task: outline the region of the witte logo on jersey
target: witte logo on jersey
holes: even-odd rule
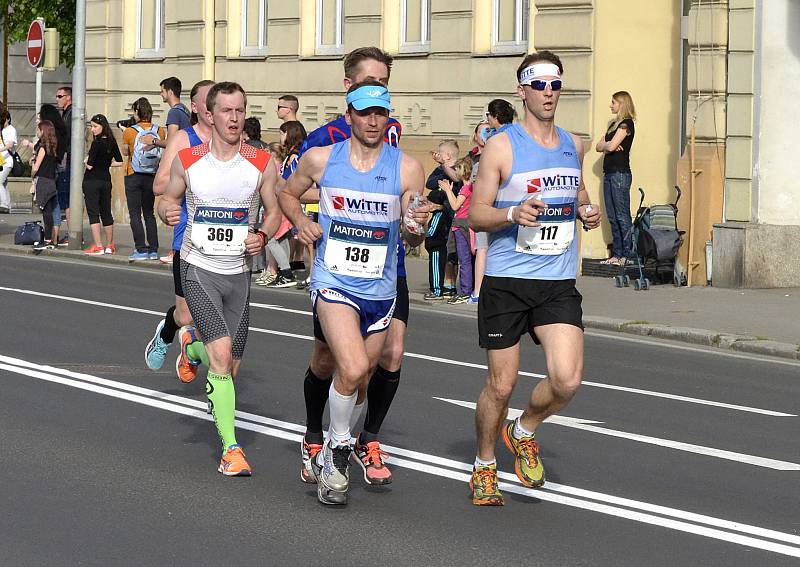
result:
[[[399,219],[399,196],[379,193],[373,193],[323,187],[321,203],[323,214],[335,217],[345,217],[351,220],[389,222]]]
[[[569,175],[556,173],[556,174],[533,178],[527,181],[527,193],[536,193],[542,191],[558,190],[577,187],[580,183],[580,175]]]

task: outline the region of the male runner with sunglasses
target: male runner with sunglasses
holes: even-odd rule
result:
[[[471,228],[490,233],[486,272],[480,296],[478,318],[480,347],[487,349],[488,377],[476,407],[477,455],[470,483],[475,505],[503,505],[498,485],[494,448],[500,431],[506,445],[515,456],[515,473],[526,487],[540,487],[546,479],[534,433],[540,423],[570,402],[581,382],[583,370],[582,298],[575,286],[578,252],[576,219],[588,229],[600,226],[599,210],[591,205],[582,180],[583,141],[555,125],[554,119],[562,85],[563,64],[555,54],[544,51],[528,55],[517,69],[518,93],[524,104],[524,119],[489,139],[483,151],[470,212]],[[523,415],[505,425],[510,396],[518,378],[521,337],[527,333],[544,349],[549,375],[535,386]]]
[[[397,241],[397,299],[381,357],[365,391],[360,392],[353,419],[357,421],[366,402],[367,409],[363,427],[353,451],[354,458],[361,467],[366,483],[383,486],[392,482],[391,470],[384,464],[385,456],[379,441],[379,433],[399,386],[405,336],[409,315],[409,296],[405,267],[405,251],[402,240]],[[315,351],[304,378],[304,392],[307,416],[307,429],[301,444],[301,481],[314,484],[315,480],[311,466],[311,460],[323,446],[323,416],[328,397],[334,366],[332,358]],[[344,86],[346,90],[356,83],[372,79],[388,87],[393,57],[376,47],[361,47],[353,50],[344,59]],[[300,158],[311,148],[327,146],[350,138],[352,129],[343,115],[338,119],[322,126],[311,132],[301,147]],[[396,119],[389,117],[383,140],[396,148],[403,128]],[[287,180],[293,172],[287,167],[283,175]]]

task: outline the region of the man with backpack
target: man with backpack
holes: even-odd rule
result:
[[[132,110],[136,123],[123,131],[123,154],[129,158],[126,168],[125,187],[126,197],[130,218],[130,223],[136,249],[128,258],[131,262],[143,260],[158,260],[158,235],[154,209],[155,197],[153,191],[153,181],[160,162],[162,149],[152,144],[150,138],[165,139],[164,128],[152,123],[152,106],[146,98],[142,97],[133,103]]]

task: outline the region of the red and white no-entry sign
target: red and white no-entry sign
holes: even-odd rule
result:
[[[34,20],[30,25],[27,37],[27,58],[30,65],[36,68],[42,65],[44,53],[44,26],[40,20]]]

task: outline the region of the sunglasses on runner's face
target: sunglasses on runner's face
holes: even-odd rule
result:
[[[548,85],[554,91],[559,91],[562,87],[562,81],[558,79],[553,80],[533,80],[527,85],[534,90],[540,91],[544,91]]]
[[[290,107],[279,105],[277,107],[278,110],[283,109],[290,109]]]

